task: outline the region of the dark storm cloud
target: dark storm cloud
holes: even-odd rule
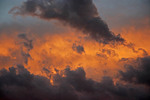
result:
[[[120,70],[121,78],[121,79],[125,81],[130,82],[137,84],[145,84],[149,86],[150,86],[150,76],[149,78],[150,74],[150,56],[142,58],[138,58],[136,62],[138,63],[138,66],[136,67],[132,65],[128,65],[126,70],[125,72],[121,71]]]
[[[73,44],[72,49],[78,53],[81,54],[85,52],[84,49],[84,47],[80,45]]]
[[[54,82],[55,86],[50,83],[50,80],[45,77],[40,76],[31,74],[30,72],[21,65],[18,65],[17,68],[12,67],[8,70],[4,69],[0,70],[0,99],[3,100],[144,100],[148,99],[148,91],[142,86],[136,87],[138,86],[130,85],[131,84],[126,85],[122,85],[118,83],[115,86],[112,78],[108,77],[104,77],[102,81],[100,82],[93,81],[92,79],[88,79],[86,78],[86,74],[82,67],[75,70],[70,70],[70,68],[65,69],[64,71],[65,77],[63,77],[59,74],[54,75]]]
[[[68,24],[73,27],[84,32],[86,34],[97,41],[107,43],[111,41],[116,42],[124,42],[124,39],[119,35],[116,36],[115,34],[110,31],[107,24],[100,18],[96,8],[92,0],[27,0],[26,3],[25,1],[21,7],[15,7],[9,12],[12,13],[13,13],[17,15],[27,15],[36,16],[40,18],[48,20],[53,19],[57,19]]]

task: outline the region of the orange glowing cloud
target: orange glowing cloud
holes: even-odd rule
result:
[[[71,69],[75,69],[78,67],[83,67],[87,73],[87,76],[94,79],[99,80],[104,75],[114,76],[121,67],[119,67],[118,62],[121,58],[135,58],[139,56],[142,56],[142,54],[133,52],[133,50],[129,48],[122,45],[115,47],[110,46],[112,45],[104,45],[97,42],[88,38],[86,38],[86,35],[80,34],[79,34],[75,31],[73,32],[72,30],[72,32],[60,34],[46,34],[42,36],[38,36],[32,35],[34,36],[33,43],[33,47],[29,52],[30,57],[27,57],[28,62],[26,65],[24,62],[23,56],[21,53],[22,48],[25,48],[22,50],[27,50],[25,46],[21,44],[25,41],[21,39],[18,39],[17,34],[16,36],[11,38],[8,36],[2,36],[3,38],[5,37],[5,41],[1,40],[1,44],[0,46],[2,47],[1,51],[1,56],[2,54],[8,57],[13,57],[14,60],[10,60],[5,63],[11,63],[6,66],[15,65],[17,60],[21,62],[19,63],[24,63],[24,66],[29,69],[29,71],[35,74],[37,74],[44,75],[45,71],[44,73],[43,67],[51,71],[55,68],[61,70],[62,70],[68,66],[72,67],[71,68]],[[85,51],[81,54],[76,51],[73,50],[73,44],[79,45],[83,46],[84,50]],[[13,49],[13,51],[17,51],[18,52],[14,54],[8,50]],[[97,75],[101,77],[96,77]],[[5,52],[2,51],[3,49]]]

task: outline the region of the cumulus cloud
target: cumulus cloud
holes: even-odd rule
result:
[[[136,62],[139,64],[136,66],[136,67],[132,65],[128,65],[125,72],[121,71],[120,70],[121,78],[121,79],[125,81],[130,82],[137,84],[144,84],[148,86],[150,86],[150,76],[149,78],[150,74],[150,56],[142,58],[138,58]]]
[[[18,15],[27,15],[36,16],[42,19],[48,20],[53,19],[57,19],[61,21],[70,25],[70,26],[82,31],[89,36],[97,41],[107,43],[111,41],[116,42],[124,42],[124,39],[119,35],[116,36],[116,35],[109,30],[108,26],[100,17],[97,11],[97,9],[92,0],[28,0],[24,2],[22,6],[12,8],[10,12],[11,13]]]
[[[49,79],[48,78],[32,74],[25,68],[21,65],[17,65],[17,67],[10,67],[9,70],[4,69],[0,70],[0,99],[3,100],[148,100],[148,92],[145,87],[141,86],[135,86],[130,84],[126,85],[123,85],[118,83],[115,85],[111,77],[104,77],[101,82],[97,82],[91,79],[86,78],[86,74],[83,68],[78,68],[75,70],[71,70],[70,68],[66,68],[63,72],[64,76],[58,73],[53,76],[54,77],[53,81],[54,85],[51,84]]]

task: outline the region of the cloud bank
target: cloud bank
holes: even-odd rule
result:
[[[127,67],[125,72],[121,71],[120,70],[121,78],[122,80],[133,83],[138,84],[144,84],[148,86],[150,86],[150,76],[149,78],[150,74],[150,57],[148,56],[149,57],[139,58],[137,59],[137,63],[138,63],[137,67],[131,66],[133,65],[128,65],[128,67]]]
[[[11,13],[18,15],[25,15],[36,16],[42,19],[48,20],[55,19],[60,20],[61,22],[69,24],[72,27],[84,32],[84,33],[88,35],[92,38],[99,42],[107,43],[111,41],[116,42],[124,42],[124,39],[119,35],[116,36],[116,35],[109,30],[108,26],[100,17],[97,11],[97,9],[92,0],[28,0],[24,2],[22,6],[12,8],[10,12]]]
[[[78,68],[75,70],[71,70],[70,68],[66,68],[66,69],[62,71],[63,75],[57,71],[55,75],[53,77],[53,83],[54,85],[51,84],[49,79],[45,77],[32,74],[25,68],[21,65],[17,65],[17,67],[10,67],[9,70],[4,69],[0,70],[0,99],[3,100],[149,100],[149,93],[150,93],[147,87],[139,85],[129,84],[131,83],[125,84],[118,83],[114,84],[113,78],[104,76],[101,82],[97,82],[91,79],[86,78],[86,74],[83,68]]]

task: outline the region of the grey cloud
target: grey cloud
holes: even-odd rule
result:
[[[135,44],[131,43],[124,43],[122,44],[130,49],[133,49],[131,50],[135,53],[139,53],[141,50],[143,52],[143,56],[148,56],[148,53],[145,49],[141,48],[135,49]]]
[[[144,84],[148,86],[150,86],[150,76],[149,78],[150,74],[150,57],[148,56],[149,57],[140,58],[139,57],[136,61],[138,65],[137,66],[137,67],[132,65],[128,65],[125,72],[121,71],[120,70],[121,78],[122,80],[133,83],[138,84]]]
[[[10,13],[12,13],[18,15],[27,15],[36,16],[40,18],[48,20],[53,19],[57,19],[61,21],[70,25],[70,26],[82,31],[89,36],[97,41],[107,43],[111,41],[116,42],[124,42],[124,39],[119,35],[116,36],[115,34],[110,31],[107,24],[100,18],[96,8],[92,0],[27,0],[27,1],[23,3],[23,5],[19,7],[15,7],[11,9]]]
[[[25,64],[29,63],[28,62],[28,58],[32,58],[31,57],[29,53],[32,48],[33,50],[33,45],[32,41],[34,40],[28,39],[28,38],[26,34],[22,33],[23,34],[19,34],[18,37],[19,38],[23,41],[20,41],[21,44],[23,44],[23,46],[21,46],[21,55],[23,56]],[[26,50],[23,49],[24,46]]]
[[[32,40],[28,39],[27,35],[23,33],[21,34],[19,34],[18,37],[23,40],[25,41],[23,42],[24,46],[28,49],[29,52],[33,47]]]
[[[63,77],[59,74],[54,75],[54,85],[51,84],[49,79],[48,78],[32,74],[25,68],[21,65],[17,65],[17,67],[10,67],[9,70],[4,69],[0,70],[0,99],[3,100],[148,100],[149,98],[148,92],[145,87],[141,86],[135,86],[131,84],[124,85],[117,83],[115,86],[112,78],[108,77],[103,77],[102,81],[101,82],[97,82],[91,79],[86,79],[86,74],[83,68],[79,68],[75,70],[71,70],[70,68],[66,68],[63,72],[64,72],[65,77]]]

